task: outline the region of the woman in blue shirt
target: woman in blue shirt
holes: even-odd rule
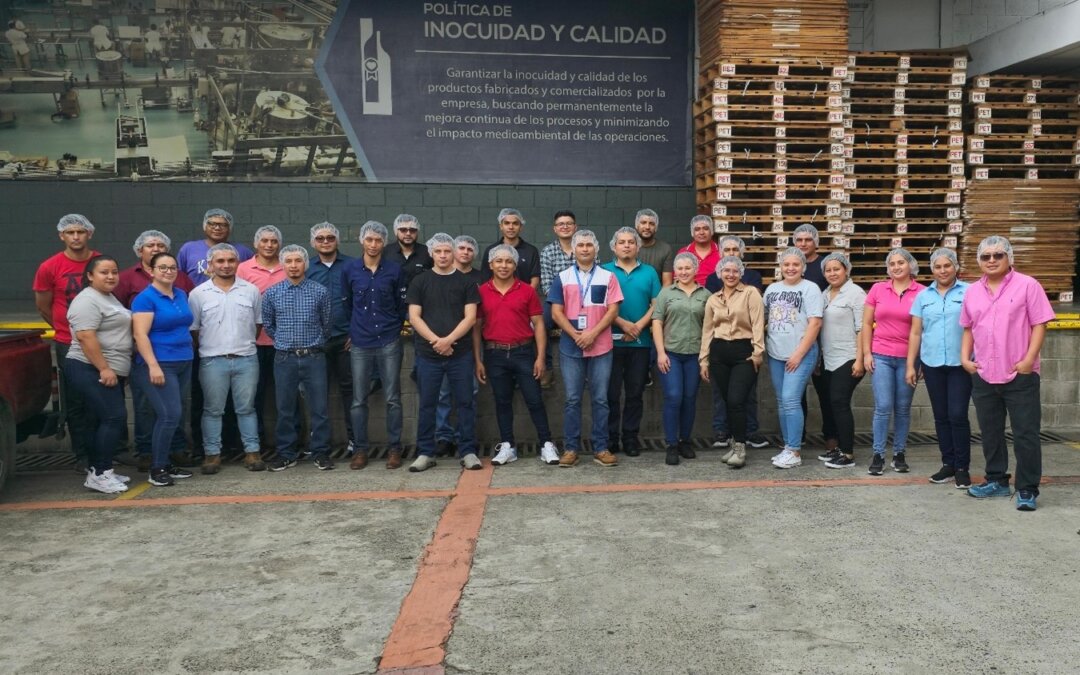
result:
[[[954,481],[956,487],[965,489],[970,486],[970,428],[968,412],[972,389],[972,378],[960,365],[960,352],[962,333],[959,320],[963,298],[968,284],[957,279],[958,264],[955,252],[947,248],[939,248],[931,254],[930,262],[935,283],[917,295],[910,311],[912,318],[906,369],[906,380],[913,388],[920,377],[925,380],[932,408],[943,467],[928,479],[935,484]]]
[[[172,485],[175,478],[188,478],[193,474],[170,464],[169,453],[171,442],[181,419],[183,394],[189,385],[194,354],[190,329],[193,319],[186,294],[173,285],[178,273],[177,259],[167,253],[159,253],[150,260],[152,283],[132,301],[132,329],[138,352],[132,374],[135,383],[147,397],[156,415],[152,437],[151,463],[149,483],[156,486]]]

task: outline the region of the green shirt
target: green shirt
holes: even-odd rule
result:
[[[675,284],[663,288],[658,295],[652,319],[663,321],[664,345],[666,351],[679,354],[698,354],[701,344],[705,305],[711,295],[704,287],[697,286],[689,295]]]
[[[661,282],[655,270],[650,266],[639,261],[629,274],[620,267],[615,260],[600,266],[615,275],[623,296],[618,316],[625,321],[636,322],[645,316],[653,299],[657,296],[661,289]],[[652,346],[651,331],[647,328],[641,332],[638,339],[634,341],[622,340],[622,331],[615,323],[611,327],[615,348],[647,348]]]

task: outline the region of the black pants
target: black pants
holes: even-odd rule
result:
[[[748,360],[753,352],[751,341],[747,339],[730,341],[714,338],[710,344],[709,363],[709,376],[714,385],[714,392],[722,398],[726,408],[728,425],[736,443],[745,443],[747,434],[746,405],[749,394],[757,378],[752,362]]]
[[[819,386],[816,379],[821,379],[821,387],[816,390],[826,403],[823,407],[823,417],[827,407],[835,434],[830,437],[838,439],[838,449],[845,454],[850,455],[854,454],[854,421],[851,402],[855,388],[862,380],[863,376],[856,377],[852,375],[853,359],[843,364],[833,371],[824,370],[819,378],[815,378],[815,387]]]
[[[973,377],[959,366],[949,366],[933,367],[923,366],[923,375],[933,412],[939,448],[941,451],[943,464],[958,469],[968,470],[970,463],[970,425],[968,416],[973,382]]]
[[[638,444],[638,435],[643,414],[643,394],[648,374],[650,359],[650,350],[646,348],[630,347],[614,347],[613,358],[608,390],[609,417],[608,422],[608,444],[615,444],[621,442],[625,444]],[[625,402],[622,401],[622,396],[625,389]]]
[[[351,361],[350,351],[344,348],[349,335],[341,335],[329,338],[324,348],[328,374],[328,380],[336,379],[338,384],[344,411],[344,417],[347,434],[347,442],[354,442],[351,414],[353,391]]]
[[[1002,384],[988,384],[977,374],[972,376],[973,382],[972,396],[982,436],[986,480],[1007,484],[1010,478],[1008,471],[1009,458],[1005,435],[1005,422],[1007,414],[1013,432],[1016,460],[1015,489],[1028,490],[1038,494],[1041,477],[1041,442],[1039,436],[1041,425],[1040,374],[1019,374],[1010,382]]]
[[[54,342],[54,347],[59,379],[60,377],[61,406],[70,437],[72,451],[78,463],[87,464],[94,453],[95,431],[98,427],[98,420],[84,398],[84,394],[76,387],[66,380],[64,368],[70,345]]]
[[[811,381],[817,395],[822,418],[822,434],[825,440],[838,439],[837,423],[833,416],[833,412],[829,403],[829,397],[825,377],[824,366],[819,366],[820,372],[811,376]],[[805,391],[800,402],[805,420],[808,412],[807,396]]]

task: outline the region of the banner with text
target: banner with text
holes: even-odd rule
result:
[[[688,0],[590,0],[551,0],[547,2],[420,2],[396,0],[344,0],[327,34],[315,68],[342,120],[367,178],[380,181],[481,182],[541,184],[688,185],[691,181],[691,110],[692,3]]]

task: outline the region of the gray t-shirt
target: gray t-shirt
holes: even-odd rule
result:
[[[70,303],[67,314],[72,336],[71,347],[66,357],[86,363],[91,363],[82,350],[81,345],[76,335],[77,331],[94,330],[103,355],[110,368],[119,376],[127,376],[130,371],[133,348],[131,321],[131,312],[122,305],[113,295],[103,293],[87,286]]]
[[[673,267],[674,249],[666,242],[658,239],[654,239],[655,243],[652,247],[645,248],[644,246],[639,249],[638,257],[640,261],[653,267],[656,271],[659,278],[663,278],[663,273],[673,273]]]
[[[781,281],[770,284],[764,294],[765,313],[767,318],[766,337],[766,352],[772,358],[780,360],[788,360],[806,333],[810,318],[822,318],[823,304],[822,292],[814,282],[803,279],[798,284],[788,285]]]
[[[834,298],[830,298],[830,290],[825,290],[823,294],[824,306],[823,321],[820,337],[825,369],[830,372],[855,359],[857,334],[862,330],[862,318],[866,292],[849,279],[839,290]]]

